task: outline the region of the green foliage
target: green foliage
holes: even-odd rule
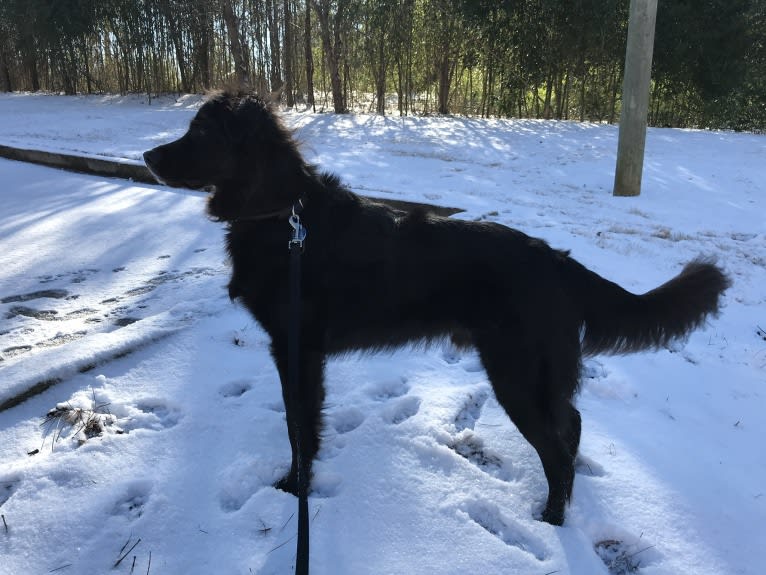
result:
[[[322,0],[321,5],[338,17],[333,19],[333,41],[339,47],[344,100],[349,108],[402,113],[455,113],[607,121],[618,120],[628,18],[628,0]],[[199,91],[223,85],[234,75],[231,45],[223,19],[221,0],[0,0],[0,89],[64,91],[68,93],[99,91]],[[650,114],[651,124],[766,130],[766,0],[661,0],[658,7]],[[303,102],[308,85],[316,85],[320,103],[329,100],[329,71],[315,13],[305,28],[307,10],[316,10],[312,3],[300,0],[230,0],[238,22],[250,85],[268,91],[282,78],[285,54],[292,54],[293,92]],[[303,46],[308,39],[316,67],[309,68]],[[292,34],[284,35],[284,12],[289,9]],[[282,44],[292,42],[291,51]]]

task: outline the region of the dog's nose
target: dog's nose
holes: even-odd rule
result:
[[[148,151],[144,152],[143,157],[144,161],[147,166],[152,167],[156,166],[159,162],[161,156],[161,152],[159,148],[155,148]]]

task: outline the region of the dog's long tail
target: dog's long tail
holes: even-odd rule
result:
[[[632,294],[613,282],[605,279],[570,258],[568,264],[570,286],[576,290],[582,306],[583,324],[582,348],[585,355],[604,353],[627,353],[664,347],[672,341],[684,337],[702,324],[709,315],[716,315],[719,310],[720,296],[730,285],[730,281],[723,271],[710,260],[697,259],[687,264],[677,276],[660,286],[642,295]]]

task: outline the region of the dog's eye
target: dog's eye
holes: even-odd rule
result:
[[[205,137],[208,131],[206,127],[199,123],[192,123],[189,132],[192,137]]]

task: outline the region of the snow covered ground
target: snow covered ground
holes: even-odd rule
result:
[[[611,197],[617,127],[563,122],[325,115],[286,113],[308,158],[337,173],[359,193],[464,208],[457,218],[497,220],[570,250],[582,263],[634,291],[646,291],[676,274],[684,263],[700,254],[717,256],[734,281],[721,316],[677,348],[625,357],[600,357],[586,361],[579,407],[583,415],[582,458],[565,526],[558,528],[536,521],[547,488],[538,459],[497,405],[476,355],[439,347],[336,359],[328,367],[327,427],[310,500],[313,573],[333,575],[616,574],[761,574],[766,563],[766,262],[766,137],[741,134],[659,129],[649,130],[643,192],[637,199]],[[0,160],[0,403],[41,383],[49,389],[0,414],[0,574],[5,575],[57,573],[288,574],[294,563],[297,500],[269,486],[288,468],[289,448],[279,387],[264,334],[244,310],[228,302],[221,226],[204,218],[203,195]],[[162,99],[1,95],[0,144],[138,161],[142,151],[182,134],[200,98]]]

